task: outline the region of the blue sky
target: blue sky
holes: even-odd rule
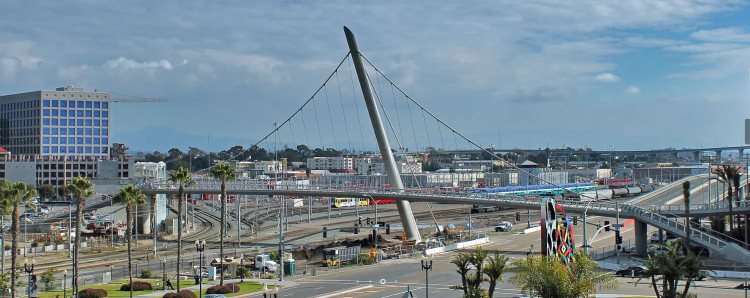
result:
[[[447,122],[481,144],[505,147],[588,146],[595,148],[648,148],[738,145],[743,142],[745,118],[750,118],[750,36],[748,4],[741,1],[637,1],[432,1],[412,4],[401,1],[60,1],[5,1],[0,6],[0,95],[70,85],[147,97],[167,97],[170,102],[150,104],[118,104],[113,107],[112,139],[140,150],[165,150],[174,146],[209,146],[214,150],[235,144],[251,145],[298,107],[316,89],[347,50],[341,26],[347,25],[357,36],[362,51],[412,96],[417,98]],[[290,136],[281,136],[283,142],[292,142]]]

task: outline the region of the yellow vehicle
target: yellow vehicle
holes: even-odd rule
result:
[[[339,260],[335,259],[323,259],[322,262],[323,266],[326,267],[335,267],[339,266]]]
[[[347,207],[353,207],[359,204],[359,206],[368,206],[369,203],[368,199],[354,198],[334,198],[332,201],[332,207],[338,208]]]

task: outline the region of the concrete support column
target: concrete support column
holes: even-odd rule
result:
[[[636,255],[643,257],[647,256],[648,242],[649,240],[647,230],[648,225],[645,222],[637,221],[637,219],[634,223]]]
[[[146,197],[146,203],[138,206],[137,210],[138,214],[135,215],[135,219],[138,223],[138,229],[139,234],[151,234],[151,224],[150,211],[152,207],[150,204],[150,198]],[[134,210],[135,212],[135,207]]]
[[[721,154],[722,154],[722,150],[717,150],[715,151],[716,155],[717,163],[721,163],[722,159]]]
[[[693,161],[695,162],[699,162],[700,160],[700,153],[702,152],[698,151],[693,151]]]

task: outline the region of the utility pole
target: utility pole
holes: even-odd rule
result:
[[[344,30],[352,59],[371,121],[389,181],[393,188],[400,192],[403,192],[404,186],[397,168],[385,130],[383,126],[377,104],[374,99],[372,89],[353,33],[345,26]],[[407,239],[421,242],[421,238],[409,202],[405,200],[398,200],[397,206],[402,223],[407,235]]]

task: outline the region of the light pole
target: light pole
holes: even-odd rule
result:
[[[63,277],[64,275],[63,282],[63,298],[67,298],[66,294],[67,286],[66,281],[67,283],[67,269],[64,269],[63,272]]]
[[[202,297],[202,277],[203,257],[203,253],[205,249],[206,240],[201,241],[197,240],[195,242],[196,248],[197,253],[198,251],[199,257],[198,279],[199,287],[199,298]]]
[[[166,258],[164,258],[161,263],[162,267],[162,290],[166,290]]]
[[[424,259],[422,260],[421,261],[421,268],[425,273],[425,297],[428,298],[429,296],[429,292],[428,273],[431,269],[432,270],[433,265],[433,261],[431,258],[427,263]]]
[[[28,281],[27,288],[28,296],[26,297],[31,297],[32,283],[32,281],[31,276],[34,270],[35,264],[35,259],[32,258],[31,262],[30,264],[28,258],[24,258],[24,269],[28,276]]]

